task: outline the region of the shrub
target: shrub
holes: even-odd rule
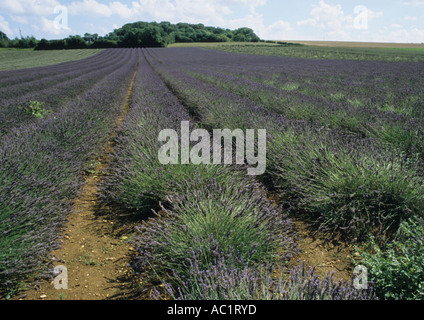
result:
[[[371,241],[371,250],[362,252],[363,259],[361,263],[369,269],[369,277],[374,283],[377,296],[383,299],[401,299],[412,300],[424,298],[424,220],[421,218],[412,218],[401,224],[397,239],[382,249],[377,245],[375,241]]]
[[[264,265],[253,267],[249,266],[239,269],[229,266],[223,258],[209,269],[200,271],[195,259],[192,265],[192,274],[194,278],[181,279],[181,286],[175,289],[165,282],[166,293],[175,299],[180,300],[370,300],[375,299],[372,286],[365,290],[356,290],[351,283],[342,280],[336,281],[333,273],[327,274],[323,279],[319,279],[315,272],[315,268],[307,268],[303,265],[289,269],[284,266],[277,268],[273,265]],[[161,296],[157,290],[153,297],[157,299]],[[278,270],[280,277],[274,274]]]
[[[400,222],[423,212],[424,190],[419,172],[419,162],[407,157],[402,152],[388,151],[371,140],[351,139],[336,133],[327,134],[323,132],[320,136],[308,131],[298,132],[289,130],[274,137],[272,149],[283,150],[280,155],[275,152],[269,152],[272,157],[269,162],[275,176],[279,179],[277,183],[288,199],[297,200],[297,210],[308,213],[319,221],[323,229],[335,231],[342,231],[347,235],[365,239],[372,233],[376,236],[382,237],[398,230]]]
[[[50,114],[51,111],[46,109],[44,103],[36,101],[30,101],[30,103],[26,106],[20,108],[25,111],[24,112],[28,113],[37,118],[43,118],[47,115]]]

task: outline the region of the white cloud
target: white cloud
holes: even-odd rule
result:
[[[231,8],[238,5],[248,7],[251,14],[255,15],[255,9],[259,6],[266,4],[267,0],[219,0],[215,1],[203,0],[137,0],[128,5],[118,1],[114,1],[108,4],[102,3],[96,0],[83,0],[71,2],[68,6],[70,15],[93,15],[103,17],[111,17],[116,15],[123,19],[130,20],[145,20],[149,18],[156,21],[182,22],[211,24],[217,21],[228,21],[228,16],[233,13]]]
[[[56,0],[2,0],[0,3],[0,11],[12,15],[38,16],[45,16],[49,14],[54,14],[54,8],[61,4]]]
[[[424,5],[424,0],[402,0],[402,2],[404,5],[408,5],[417,6]]]
[[[9,38],[13,36],[13,33],[9,26],[8,20],[7,22],[1,15],[0,17],[0,31],[4,32]]]
[[[405,17],[404,15],[404,20],[411,21],[417,21],[417,17],[415,16],[410,16],[406,15]]]
[[[68,7],[70,15],[94,15],[102,17],[110,17],[115,15],[126,20],[145,20],[166,21],[173,23],[183,22],[192,23],[202,23],[206,25],[213,25],[233,29],[246,26],[252,28],[262,37],[269,38],[267,37],[282,38],[291,27],[289,23],[282,21],[277,21],[269,26],[265,26],[263,16],[256,12],[256,8],[265,5],[268,0],[219,0],[215,1],[203,0],[140,0],[134,1],[129,5],[116,1],[107,4],[101,3],[96,0],[73,1]],[[250,13],[244,17],[236,19],[229,18],[233,11],[238,6],[248,7]]]
[[[74,25],[75,21],[79,21],[79,17],[88,16],[95,18],[111,18],[116,17],[129,22],[141,20],[146,21],[161,21],[197,23],[227,27],[231,25],[242,27],[245,21],[249,21],[249,26],[258,26],[262,31],[265,27],[263,25],[263,18],[256,13],[256,8],[265,4],[268,0],[219,0],[215,1],[203,0],[134,0],[128,4],[119,0],[108,2],[100,0],[75,0],[65,5],[69,15],[69,24]],[[0,11],[8,16],[16,23],[30,25],[37,31],[57,35],[67,31],[54,26],[53,14],[55,8],[60,5],[60,0],[1,0]],[[229,18],[233,13],[232,9],[236,10],[240,7],[248,7],[250,14],[241,20],[233,20]],[[276,29],[279,23],[271,28]]]
[[[85,0],[81,2],[73,2],[67,6],[69,14],[74,15],[88,15],[99,16],[110,17],[113,13],[111,9],[108,5],[100,3],[95,0]]]
[[[222,3],[203,0],[177,0],[173,1],[167,0],[143,0],[133,1],[129,6],[118,1],[114,1],[108,4],[101,3],[96,0],[84,0],[82,1],[74,1],[68,6],[70,15],[92,15],[108,17],[115,15],[123,19],[132,19],[141,18],[146,15],[154,19],[162,21],[169,20],[195,19],[200,20],[212,17],[219,14],[228,15],[232,13],[228,5],[222,5]],[[232,3],[246,3],[250,2],[257,3],[263,2],[263,0],[231,0]]]
[[[329,40],[352,40],[358,37],[358,32],[364,32],[357,29],[364,29],[368,29],[371,21],[383,16],[383,12],[376,12],[366,8],[367,7],[361,6],[357,7],[358,11],[351,14],[346,14],[340,4],[333,5],[329,4],[322,0],[311,10],[310,14],[311,18],[299,21],[296,22],[296,25],[302,27],[309,26],[320,30],[325,33]],[[357,28],[358,18],[361,19],[361,16],[366,17],[364,25],[361,25],[361,28]]]
[[[45,33],[56,35],[66,35],[72,32],[72,30],[67,26],[63,26],[59,24],[55,21],[54,20],[50,20],[44,17],[41,17],[41,25],[33,25],[34,28]]]
[[[312,18],[296,22],[298,26],[306,26],[308,25],[314,27],[335,29],[334,28],[340,29],[342,25],[348,22],[353,23],[353,19],[352,16],[346,16],[343,11],[341,5],[337,5],[333,6],[328,4],[323,1],[320,1],[318,6],[315,6],[310,13],[311,17]]]
[[[424,29],[412,28],[409,29],[405,28],[395,28],[391,29],[385,28],[378,33],[373,36],[372,41],[385,42],[409,43],[424,43]]]
[[[14,22],[21,24],[27,24],[29,23],[29,19],[26,16],[22,15],[10,15],[10,19]]]
[[[256,5],[262,5],[266,2],[259,0],[255,1],[243,0],[233,0],[228,2],[236,3],[237,2],[250,3],[249,9],[250,13],[242,18],[231,19],[219,13],[212,16],[207,17],[207,21],[201,21],[205,24],[208,23],[225,28],[234,29],[245,27],[251,28],[260,38],[265,39],[279,40],[286,39],[290,36],[293,31],[293,29],[290,23],[282,20],[279,20],[269,25],[266,25],[263,15],[256,11]]]
[[[25,13],[25,8],[24,10],[23,2],[19,1],[9,0],[2,0],[4,1],[0,2],[0,8],[1,12],[6,13],[18,14],[22,14]]]
[[[401,29],[404,27],[402,25],[398,24],[392,24],[389,26],[393,29]]]
[[[60,3],[56,0],[2,0],[0,3],[0,8],[1,12],[8,15],[11,20],[20,27],[26,25],[31,28],[31,31],[42,32],[46,34],[58,35],[65,34],[71,31],[71,29],[67,27],[59,26],[55,21],[48,18],[49,16],[56,15],[55,9],[60,7]]]
[[[383,13],[365,8],[367,28],[358,28],[358,12],[346,12],[346,8],[339,4],[329,4],[326,0],[314,1],[315,4],[301,21],[294,21],[290,16],[276,21],[266,21],[264,14],[260,11],[261,7],[266,5],[273,6],[266,0],[131,0],[125,2],[121,0],[68,0],[67,4],[69,25],[82,33],[88,30],[99,33],[104,31],[109,24],[118,29],[118,24],[136,21],[168,21],[172,23],[184,22],[193,23],[199,23],[233,29],[244,27],[252,28],[261,38],[273,40],[305,39],[312,40],[321,40],[323,35],[329,40],[364,41],[391,41],[424,42],[423,29],[413,28],[407,28],[414,21],[420,21],[418,6],[424,5],[424,0],[401,0],[403,5],[410,7],[399,18],[391,21],[374,21],[382,17]],[[34,30],[38,37],[49,37],[49,35],[64,35],[71,33],[71,29],[58,26],[54,20],[57,15],[53,10],[65,0],[0,0],[0,29],[11,35],[18,33],[18,27]],[[88,19],[91,24],[83,24],[79,23]],[[245,12],[244,16],[240,16],[240,12]],[[270,9],[264,7],[264,12]],[[103,21],[101,26],[97,21]]]
[[[260,31],[261,37],[261,38],[269,40],[287,40],[296,37],[292,35],[294,31],[290,23],[282,20],[279,20],[267,27],[262,31]]]

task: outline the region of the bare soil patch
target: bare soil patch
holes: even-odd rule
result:
[[[307,267],[315,267],[315,274],[322,279],[328,274],[334,272],[334,278],[336,281],[341,280],[349,282],[352,280],[354,267],[352,261],[353,250],[351,245],[336,238],[330,239],[315,231],[315,229],[312,224],[304,220],[296,219],[292,219],[293,224],[298,237],[298,247],[300,250],[299,254],[291,259],[290,266],[299,266],[301,263]]]

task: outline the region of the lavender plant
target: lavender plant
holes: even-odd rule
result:
[[[168,283],[164,283],[165,293],[176,300],[297,300],[373,300],[377,299],[374,294],[372,285],[367,290],[357,289],[350,283],[342,280],[338,281],[334,280],[334,274],[331,273],[320,279],[315,273],[315,267],[308,268],[303,265],[289,269],[284,266],[278,268],[273,264],[260,265],[255,267],[233,268],[227,262],[222,258],[209,269],[200,269],[195,258],[191,266],[192,273],[190,277],[178,277],[179,286],[175,288]],[[153,298],[159,299],[162,295],[156,290]]]
[[[72,210],[72,200],[79,192],[83,182],[83,174],[91,159],[99,156],[120,112],[137,60],[137,50],[122,50],[117,54],[124,58],[129,57],[121,67],[106,75],[75,99],[64,104],[54,117],[46,117],[30,123],[26,126],[16,126],[2,136],[0,144],[0,161],[1,165],[0,182],[0,278],[2,296],[30,277],[34,278],[51,276],[51,252],[60,245],[61,231],[67,216]],[[78,71],[84,73],[84,67]]]
[[[22,78],[15,74],[15,78],[8,76],[10,72],[1,72],[0,74],[10,81],[0,88],[0,103],[2,107],[0,110],[0,132],[4,133],[21,124],[25,124],[33,120],[31,114],[25,111],[31,108],[31,101],[36,101],[43,104],[45,109],[53,112],[58,111],[65,102],[76,97],[93,86],[97,82],[105,76],[121,68],[129,57],[130,52],[121,52],[119,55],[119,50],[112,50],[107,54],[97,56],[98,61],[89,58],[80,60],[80,64],[77,68],[74,62],[66,63],[50,67],[29,69]]]
[[[105,190],[105,200],[112,201],[131,209],[142,219],[145,208],[150,208],[159,202],[163,203],[161,211],[155,219],[148,219],[138,228],[139,234],[134,239],[132,244],[138,253],[133,262],[134,271],[141,277],[148,277],[154,281],[162,278],[173,279],[178,283],[177,278],[196,276],[197,272],[190,267],[194,263],[198,263],[201,269],[213,268],[221,258],[225,256],[226,264],[238,269],[255,264],[264,259],[273,260],[277,259],[287,260],[296,251],[290,222],[285,215],[280,214],[280,209],[271,201],[266,199],[266,191],[257,182],[247,176],[243,168],[213,165],[162,165],[158,162],[157,153],[160,145],[156,139],[160,130],[170,128],[178,129],[181,120],[190,119],[189,114],[149,65],[146,59],[140,59],[140,66],[145,71],[137,76],[132,101],[132,107],[122,125],[122,129],[117,139],[119,141]]]
[[[308,94],[278,89],[274,86],[258,85],[254,82],[241,79],[238,84],[235,76],[228,77],[228,73],[238,74],[240,68],[250,62],[248,71],[243,71],[243,76],[257,69],[262,73],[264,66],[277,69],[295,78],[290,72],[292,68],[288,63],[300,64],[299,60],[270,57],[263,58],[231,56],[223,53],[213,56],[210,52],[194,57],[192,52],[174,50],[172,58],[169,51],[158,51],[148,59],[175,94],[185,101],[206,126],[262,128],[266,128],[269,134],[267,175],[274,186],[295,211],[311,212],[323,228],[341,231],[350,236],[365,237],[372,231],[382,238],[388,229],[397,230],[401,221],[413,215],[421,215],[423,191],[422,178],[422,141],[419,137],[422,133],[422,119],[398,114],[377,108],[360,108],[352,102],[329,101],[324,97],[314,100]],[[390,73],[401,71],[398,65],[349,62],[338,62],[344,75],[353,64],[360,70],[355,73],[357,83],[368,75],[366,68],[378,66],[388,68],[378,74],[391,89]],[[329,68],[335,64],[323,61],[316,72],[317,62],[306,62],[311,71],[319,76],[340,77]],[[412,82],[419,83],[420,78],[417,74]],[[294,109],[297,115],[294,120],[290,113]],[[413,68],[417,64],[410,64],[407,68]],[[309,105],[315,112],[307,111]],[[399,93],[400,99],[404,99],[403,93]],[[358,87],[358,93],[364,87]]]

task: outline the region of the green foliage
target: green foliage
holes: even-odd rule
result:
[[[39,118],[43,118],[47,115],[50,114],[51,111],[46,109],[44,103],[36,101],[30,101],[30,103],[24,107],[21,107],[22,110],[27,113],[30,114],[35,117],[41,119]]]
[[[233,40],[239,42],[259,42],[260,38],[256,35],[255,34],[252,29],[243,27],[245,28],[240,28],[234,31],[234,35]]]
[[[4,32],[0,31],[0,48],[6,48],[8,46],[9,40],[7,36]]]
[[[0,31],[0,40],[9,40],[7,36],[4,32]]]
[[[146,46],[151,47],[164,46],[176,42],[190,43],[188,42],[226,42],[230,41],[257,42],[261,39],[254,33],[252,29],[246,28],[241,28],[234,31],[226,29],[211,27],[207,27],[202,24],[190,24],[184,23],[172,24],[168,22],[157,23],[138,22],[127,24],[107,35],[105,39],[120,41],[123,46]]]
[[[95,34],[85,33],[83,38],[86,43],[90,45],[91,44],[98,40],[99,38],[98,34],[96,32]]]
[[[385,157],[377,158],[371,157],[358,145],[355,151],[335,146],[330,136],[326,138],[324,132],[318,140],[310,131],[302,133],[287,131],[273,137],[272,146],[276,150],[285,150],[281,153],[271,152],[267,163],[269,167],[279,179],[279,185],[287,197],[298,197],[298,209],[320,219],[326,228],[335,230],[339,228],[352,230],[357,238],[366,238],[370,233],[381,237],[393,230],[397,230],[400,222],[414,215],[421,215],[424,210],[424,189],[414,161],[406,159],[402,153],[394,153],[391,158]]]
[[[35,37],[31,36],[24,37],[12,39],[9,39],[5,33],[1,31],[0,32],[0,48],[15,48],[22,49],[33,48],[37,45],[37,41]]]
[[[192,42],[227,42],[231,41],[246,42],[259,42],[260,39],[251,28],[240,28],[234,31],[227,29],[211,27],[207,27],[202,24],[190,24],[184,23],[172,24],[168,22],[138,22],[127,24],[103,37],[96,34],[85,33],[83,37],[76,35],[72,35],[64,39],[51,40],[43,39],[37,41],[33,36],[19,39],[9,40],[6,35],[0,31],[0,47],[27,48],[33,48],[36,50],[52,50],[73,49],[96,48],[133,47],[165,47],[170,44],[177,42],[187,43]]]
[[[401,224],[397,239],[382,249],[377,245],[375,241],[371,241],[370,250],[362,251],[363,260],[360,262],[368,268],[369,276],[369,280],[373,281],[377,296],[382,299],[395,299],[418,300],[424,299],[424,220],[421,218],[412,218]]]
[[[167,43],[161,29],[155,26],[148,26],[141,29],[133,28],[129,28],[127,32],[124,35],[121,44],[125,47],[165,47]]]
[[[240,177],[230,178],[231,170],[225,170],[219,180],[214,180],[212,175],[214,170],[210,170],[210,176],[204,175],[199,178],[193,179],[189,176],[181,177],[182,184],[187,187],[186,196],[181,200],[180,195],[170,196],[172,200],[172,215],[166,218],[171,220],[166,225],[166,229],[157,235],[156,241],[169,244],[161,248],[160,255],[170,261],[177,262],[167,266],[180,274],[189,273],[189,269],[180,262],[186,261],[188,253],[193,252],[197,254],[201,252],[199,259],[199,269],[206,269],[213,263],[215,256],[214,249],[220,248],[230,259],[232,250],[236,250],[238,256],[242,258],[239,267],[248,262],[274,258],[279,243],[277,238],[270,239],[268,231],[268,222],[260,218],[263,209],[261,201],[250,192],[240,192],[241,188],[235,186],[234,180],[244,180]],[[218,194],[211,186],[210,181],[213,181],[220,191]]]
[[[41,39],[37,44],[35,48],[35,50],[50,50],[73,49],[84,49],[88,47],[88,45],[84,38],[81,37],[77,35],[73,36],[69,36],[68,38],[59,40],[51,40]]]
[[[82,37],[78,36],[70,36],[65,40],[66,46],[67,48],[72,49],[83,49],[87,47],[87,43],[86,42]]]

